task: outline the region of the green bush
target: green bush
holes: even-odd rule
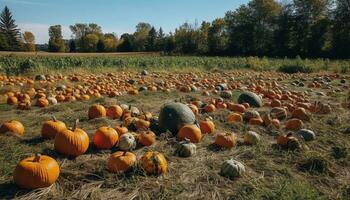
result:
[[[281,72],[290,74],[299,73],[312,73],[314,71],[311,67],[299,65],[284,65],[280,67],[279,67],[278,71]]]
[[[35,63],[32,59],[27,59],[25,60],[21,63],[20,64],[18,70],[19,73],[21,74],[30,72],[34,72],[37,68],[38,70],[39,65],[36,61]]]

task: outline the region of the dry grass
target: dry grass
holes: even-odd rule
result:
[[[113,126],[121,122],[117,120],[102,119],[88,120],[87,115],[88,107],[96,102],[107,106],[117,102],[129,104],[158,115],[160,106],[166,102],[189,98],[188,94],[173,92],[168,94],[159,92],[147,92],[136,96],[124,96],[116,98],[106,98],[84,102],[65,103],[42,109],[34,108],[30,111],[19,111],[5,104],[0,104],[0,123],[12,118],[21,120],[26,128],[26,132],[24,138],[16,138],[5,135],[0,135],[0,199],[7,199],[155,199],[287,199],[350,199],[350,163],[349,156],[334,158],[333,147],[339,147],[348,151],[350,146],[350,135],[342,133],[345,128],[349,126],[350,114],[348,110],[337,108],[330,116],[315,116],[307,126],[316,132],[318,138],[314,141],[305,143],[308,147],[301,151],[291,152],[280,149],[274,145],[276,135],[284,133],[283,130],[275,130],[258,127],[249,127],[262,135],[262,142],[255,146],[246,146],[242,145],[230,150],[219,150],[211,146],[215,136],[207,135],[198,146],[196,155],[185,159],[174,156],[175,139],[164,134],[159,137],[157,142],[154,146],[147,148],[138,148],[134,151],[138,158],[147,150],[154,150],[164,153],[168,161],[169,167],[169,173],[161,177],[146,176],[138,165],[130,172],[120,176],[109,173],[106,169],[106,161],[110,153],[117,149],[101,151],[96,150],[91,144],[87,153],[74,159],[68,158],[58,154],[53,149],[53,142],[41,139],[40,134],[41,124],[53,115],[70,126],[78,117],[81,122],[81,127],[91,136],[97,127],[105,125]],[[38,152],[49,155],[57,159],[61,167],[61,174],[57,183],[48,188],[31,191],[19,189],[12,182],[12,172],[18,161],[27,156]],[[231,180],[220,176],[219,171],[223,160],[234,158],[243,162],[247,168],[247,174],[242,178]],[[226,111],[219,111],[212,114],[219,131],[235,131],[241,140],[244,130],[250,128],[243,125],[231,125],[226,123],[222,119]],[[316,173],[308,168],[301,170],[299,166],[321,157],[327,164],[327,169]],[[205,99],[199,93],[190,93],[191,97]],[[340,98],[330,99],[323,97],[325,101],[331,100],[337,103]],[[334,124],[329,125],[328,120]]]

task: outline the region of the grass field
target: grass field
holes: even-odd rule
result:
[[[18,72],[18,80],[11,76],[0,81],[0,124],[13,118],[22,122],[26,130],[23,137],[15,137],[10,134],[0,134],[0,199],[187,199],[286,199],[350,199],[350,158],[349,154],[350,140],[350,106],[345,105],[349,96],[350,76],[345,74],[335,75],[324,70],[336,71],[335,66],[348,66],[348,61],[302,60],[304,64],[323,72],[304,74],[285,74],[272,72],[283,65],[296,64],[297,60],[257,58],[219,58],[144,56],[72,57],[60,57],[43,55],[32,57],[24,56],[8,56],[0,57],[1,67],[11,63],[13,68],[30,59],[29,65],[34,67],[33,71]],[[245,90],[252,90],[252,84],[259,84],[263,80],[266,84],[266,91],[301,92],[306,102],[320,101],[331,106],[331,113],[323,115],[308,112],[312,119],[304,123],[304,127],[314,131],[316,135],[315,141],[307,142],[293,132],[285,129],[286,120],[281,120],[281,128],[251,125],[247,123],[229,123],[226,119],[230,112],[226,109],[218,109],[214,112],[198,115],[199,120],[208,115],[212,117],[216,127],[215,134],[205,135],[197,147],[197,153],[191,158],[181,158],[174,155],[177,140],[168,134],[161,134],[154,145],[147,147],[139,146],[133,151],[139,160],[143,153],[150,150],[159,151],[165,155],[168,162],[169,172],[161,176],[147,176],[139,164],[126,174],[116,175],[109,172],[106,168],[107,159],[118,147],[107,150],[97,150],[91,142],[87,153],[76,158],[67,157],[54,150],[53,140],[46,140],[41,137],[41,125],[53,115],[71,127],[75,119],[80,119],[80,126],[92,137],[96,129],[102,126],[117,126],[123,121],[103,118],[89,120],[87,113],[90,106],[97,103],[107,107],[114,104],[124,104],[131,105],[157,116],[163,103],[174,101],[180,101],[188,103],[198,100],[206,103],[220,97],[214,90],[216,84],[224,82],[228,85],[242,84],[237,88],[232,88],[233,96],[224,102],[237,102],[238,95]],[[64,102],[42,108],[35,106],[36,97],[32,97],[32,106],[30,110],[20,110],[13,106],[6,104],[6,92],[11,91],[25,91],[29,88],[43,89],[46,94],[57,93],[54,88],[61,84],[75,89],[81,87],[92,88],[99,84],[103,87],[108,86],[122,93],[115,97],[109,97],[101,91],[102,97],[83,100]],[[15,167],[20,160],[35,153],[49,155],[57,160],[61,169],[60,177],[55,184],[47,188],[35,190],[25,190],[18,187],[13,183],[12,174]],[[244,176],[233,180],[220,176],[219,172],[222,162],[231,158],[241,161],[247,169]],[[232,132],[237,134],[239,142],[237,146],[231,149],[220,149],[212,145],[217,133]],[[296,151],[282,149],[276,143],[276,137],[291,132],[300,140],[302,148]],[[253,130],[261,136],[261,141],[257,145],[249,146],[243,144],[243,135],[248,130]],[[137,89],[142,86],[157,86],[159,91],[145,91],[136,96],[127,94],[127,90],[131,88]],[[27,83],[37,72],[51,75],[47,81],[34,81],[34,86]],[[264,98],[265,107],[249,109],[264,114],[272,109],[267,103],[272,101],[268,98]],[[200,91],[180,92],[178,88],[188,84],[197,86]],[[140,76],[141,69],[149,69],[150,75]],[[320,83],[320,87],[309,88],[308,84],[313,82]],[[203,96],[201,91],[209,91],[211,96]],[[166,92],[161,91],[167,84],[170,91]],[[74,76],[80,77],[78,82],[71,81]],[[268,85],[274,81],[278,82],[278,86]],[[135,84],[126,83],[131,79],[135,80]],[[281,100],[284,105],[292,102]],[[290,111],[287,118],[291,118]],[[332,66],[326,69],[325,65]]]
[[[156,53],[104,53],[100,54],[96,53],[40,53],[27,53],[23,52],[15,53],[2,52],[0,58],[0,72],[10,75],[23,74],[46,73],[55,71],[64,72],[80,69],[91,71],[126,70],[140,70],[144,69],[161,70],[165,71],[172,70],[188,71],[195,70],[199,71],[203,70],[210,71],[215,71],[219,70],[223,71],[234,70],[238,70],[271,71],[281,70],[285,72],[290,72],[294,69],[301,72],[315,72],[326,71],[344,73],[350,72],[350,61],[346,60],[312,59],[305,59],[297,58],[293,59],[246,57],[207,57],[185,56],[162,56]]]

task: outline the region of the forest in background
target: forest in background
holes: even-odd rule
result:
[[[137,25],[135,33],[124,33],[119,37],[114,33],[103,33],[101,27],[97,24],[91,23],[87,24],[79,23],[70,26],[72,33],[72,39],[65,40],[62,35],[62,29],[60,25],[53,25],[48,30],[50,38],[47,45],[35,45],[35,36],[30,32],[21,33],[17,27],[9,9],[5,6],[0,17],[0,50],[7,51],[35,51],[37,46],[41,50],[53,52],[163,52],[168,54],[189,55],[242,56],[294,57],[299,56],[303,58],[337,58],[346,59],[350,58],[350,0],[296,0],[279,2],[274,0],[252,0],[248,4],[240,6],[237,10],[228,11],[222,18],[218,18],[210,22],[185,23],[170,33],[164,33],[162,28],[155,27],[148,23],[141,22]]]

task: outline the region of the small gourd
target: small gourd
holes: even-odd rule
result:
[[[120,150],[126,151],[131,150],[135,148],[137,143],[136,144],[136,140],[134,136],[130,133],[126,133],[122,135],[120,136],[122,137],[120,137],[118,146]]]
[[[245,166],[240,162],[233,159],[229,160],[227,160],[222,164],[220,174],[225,177],[230,178],[241,177],[245,172]]]
[[[195,144],[190,142],[190,140],[186,139],[185,140],[178,143],[176,149],[175,154],[179,156],[180,157],[189,157],[195,154],[196,152],[196,146]]]
[[[244,143],[249,145],[253,145],[258,143],[260,140],[260,135],[258,133],[251,131],[249,131],[245,133],[244,138]]]

